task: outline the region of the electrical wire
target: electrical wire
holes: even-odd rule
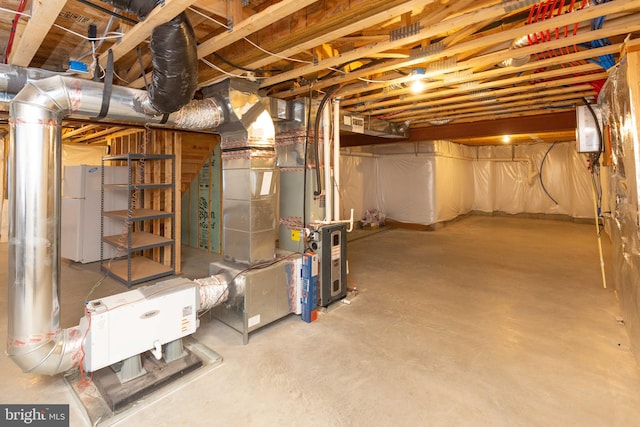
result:
[[[252,45],[259,50],[271,56],[286,60],[313,65],[314,63],[311,61],[298,59],[277,54],[269,51],[261,47],[257,44],[247,38],[243,39]]]
[[[206,64],[208,66],[228,76],[250,80],[259,79],[264,79],[264,77],[262,77],[254,76],[254,77],[243,75],[231,73],[215,65],[209,61],[204,58],[199,59]]]
[[[113,72],[114,76],[123,82],[127,84],[131,83],[132,82],[128,81],[117,74],[118,73],[114,70]]]
[[[257,49],[270,56],[288,61],[301,63],[309,65],[317,65],[312,61],[299,59],[288,56],[280,55],[265,49],[246,37],[242,37],[245,41]],[[214,56],[231,66],[237,69],[258,74],[265,72],[277,72],[282,70],[263,70],[246,68],[230,62],[213,51]],[[248,79],[253,80],[254,77],[244,76],[230,73],[221,68],[214,65],[202,57],[201,59],[204,63],[210,67],[228,76]],[[233,28],[191,7],[188,7],[189,10],[205,18],[230,31]],[[334,73],[340,73],[344,75],[349,74],[340,69],[351,63],[361,61],[362,59],[353,60],[341,65],[337,68],[333,67],[326,67],[333,72],[323,76],[324,80]],[[360,77],[358,80],[368,83],[388,83],[388,81],[380,80],[373,80]],[[372,61],[372,63],[366,65],[369,66],[378,61]]]
[[[600,156],[604,146],[603,135],[602,129],[600,127],[599,121],[597,116],[591,105],[584,96],[582,100],[586,107],[587,107],[591,114],[598,132],[599,149],[598,149],[597,153],[592,161],[593,164],[599,164]]]
[[[78,383],[78,388],[82,389],[86,388],[90,386],[92,382],[92,373],[87,377],[86,373],[84,370],[83,364],[86,354],[84,347],[84,343],[91,327],[92,319],[91,313],[88,310],[85,304],[85,316],[88,316],[89,322],[87,328],[81,340],[80,347],[80,354],[79,367],[80,379]]]
[[[97,46],[92,46],[92,49],[82,54],[74,60],[79,61],[85,57],[91,54],[95,54],[95,50],[99,49],[102,45],[105,39],[101,39],[103,40],[100,40]],[[110,33],[114,20],[114,16],[111,16],[106,26],[105,31],[102,36],[106,36]],[[92,41],[93,45],[94,41]]]
[[[111,39],[117,39],[122,37],[125,33],[111,33],[114,35],[94,38],[91,38],[82,34],[76,32],[58,24],[53,24],[53,26],[76,36],[85,40],[90,41],[96,41],[104,39],[106,40]],[[31,18],[31,14],[23,12],[16,11],[6,8],[0,6],[0,11],[7,12],[14,14]]]
[[[545,161],[549,153],[554,147],[557,143],[558,142],[554,142],[549,148],[546,152],[542,160],[540,167],[539,176],[539,180],[541,184],[542,188],[548,197],[557,205],[559,204],[551,195],[546,188],[543,181],[543,174],[542,174]]]
[[[298,62],[310,64],[313,64],[313,62],[305,60],[301,60],[294,58],[283,56],[269,51],[261,47],[246,37],[243,37],[243,41],[244,40],[256,48],[265,53],[271,56],[290,61],[294,62]],[[203,13],[192,7],[187,8],[197,14],[213,22],[229,31],[233,28]],[[240,68],[239,66],[235,68]]]
[[[304,153],[303,176],[303,187],[302,210],[302,229],[306,228],[307,225],[306,214],[307,182],[308,149],[310,130],[311,110],[312,98],[313,94],[311,85],[309,85],[309,104],[307,109],[306,128],[304,147],[303,151]],[[308,248],[305,247],[305,252]]]
[[[283,70],[277,69],[270,69],[264,70],[247,68],[236,64],[230,61],[222,56],[216,52],[212,52],[212,56],[213,55],[220,60],[230,66],[241,70],[258,74],[265,73],[281,72]]]

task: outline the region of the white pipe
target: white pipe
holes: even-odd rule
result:
[[[346,231],[350,233],[353,229],[353,222],[354,210],[352,207],[350,210],[350,219],[346,220],[334,220],[328,223],[333,224],[343,224],[341,223],[349,224]]]
[[[323,147],[324,169],[324,182],[325,204],[325,222],[329,224],[332,220],[332,201],[333,197],[331,171],[331,155],[330,132],[330,122],[331,118],[329,105],[326,105],[323,111]]]
[[[334,172],[333,177],[334,189],[333,193],[334,197],[333,203],[334,209],[334,216],[335,220],[339,220],[341,216],[340,209],[340,186],[339,182],[340,178],[340,168],[339,164],[340,156],[340,113],[339,108],[340,102],[337,98],[333,100],[334,116],[334,129],[333,152],[333,170]]]

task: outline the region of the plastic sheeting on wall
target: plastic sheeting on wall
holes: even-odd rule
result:
[[[638,52],[633,52],[623,59],[617,68],[612,69],[609,78],[600,94],[599,99],[604,125],[610,127],[612,166],[604,169],[603,177],[609,175],[601,181],[609,184],[608,201],[612,216],[607,222],[607,229],[611,238],[614,263],[614,282],[616,287],[636,359],[640,363],[640,232],[639,222],[640,214],[638,209],[640,194],[639,190],[640,172],[637,167],[640,156],[640,146],[637,110],[639,106],[640,92],[635,84],[629,83],[637,80],[640,60]]]
[[[396,156],[388,155],[377,158],[378,171],[377,190],[377,209],[385,213],[387,218],[402,222],[422,224],[430,224],[436,221],[436,215],[434,190],[435,184],[435,158]]]
[[[72,165],[88,164],[89,165],[102,165],[102,157],[107,154],[107,146],[101,146],[80,145],[68,144],[62,144],[62,162],[63,166]]]
[[[593,217],[593,210],[591,198],[590,176],[586,156],[576,152],[574,143],[546,144],[541,143],[512,146],[487,146],[478,148],[478,160],[474,163],[476,194],[473,209],[486,212],[500,211],[511,214],[525,213],[563,214],[578,218]]]
[[[387,218],[403,222],[429,224],[450,220],[474,210],[486,212],[563,214],[584,219],[593,215],[589,174],[586,157],[576,152],[574,143],[548,144],[531,144],[515,146],[495,146],[469,147],[445,141],[417,143],[401,143],[355,149],[344,150],[341,162],[344,207],[354,207],[357,218],[367,209],[377,209],[385,213]],[[543,159],[542,183],[540,179],[540,169]],[[542,187],[543,182],[549,196]]]

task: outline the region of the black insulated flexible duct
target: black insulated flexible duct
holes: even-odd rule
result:
[[[197,87],[197,45],[193,28],[185,13],[181,13],[170,21],[154,28],[151,37],[151,47],[153,69],[150,87],[148,89],[150,103],[159,112],[165,114],[175,112],[192,100]],[[163,2],[160,0],[102,0],[106,3],[130,13],[136,14],[142,21],[157,6]]]

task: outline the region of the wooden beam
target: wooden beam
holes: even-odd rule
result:
[[[409,138],[402,140],[391,140],[393,141],[416,142],[430,140],[451,140],[467,138],[477,138],[492,137],[496,135],[527,134],[535,134],[541,132],[562,132],[575,131],[576,123],[575,110],[551,113],[513,119],[501,119],[487,120],[474,122],[472,126],[467,123],[455,123],[439,126],[433,126],[410,129]],[[358,134],[349,134],[341,136],[341,145],[345,147],[364,145],[372,145],[384,143],[389,143],[390,139]]]
[[[499,119],[474,122],[472,127],[468,124],[458,124],[454,123],[441,126],[433,126],[426,128],[420,128],[410,129],[409,141],[468,138],[515,134],[534,134],[538,132],[555,132],[575,130],[576,126],[575,110],[566,111],[515,119]]]
[[[181,252],[182,240],[181,236],[182,228],[182,159],[182,133],[178,132],[173,132],[174,142],[173,147],[175,175],[174,197],[175,209],[174,224],[175,222],[174,234],[175,266],[176,274],[180,274],[182,272],[181,265]]]
[[[565,94],[540,98],[534,97],[524,100],[511,100],[502,102],[496,101],[479,105],[463,108],[459,108],[456,106],[455,110],[450,109],[428,114],[416,114],[411,119],[413,123],[445,119],[470,118],[489,115],[497,115],[507,111],[511,111],[515,112],[535,108],[544,108],[550,106],[557,106],[562,107],[582,102],[582,98],[593,95],[595,90],[592,88],[582,91],[573,91],[570,95]]]
[[[572,67],[565,69],[555,69],[539,73],[532,74],[497,80],[491,80],[466,89],[457,88],[438,91],[433,91],[420,95],[409,96],[399,99],[393,99],[381,101],[376,104],[379,108],[401,104],[410,106],[423,100],[431,98],[437,98],[449,96],[455,96],[466,91],[478,91],[500,87],[528,83],[540,79],[548,79],[561,78],[571,73],[585,73],[601,71],[599,74],[593,74],[588,77],[592,80],[600,79],[603,75],[606,79],[606,72],[596,64],[588,64]],[[560,85],[555,81],[542,82],[540,88],[549,87],[555,87]],[[444,86],[444,83],[439,83],[438,87]]]
[[[470,95],[456,96],[449,91],[439,93],[434,91],[432,94],[421,95],[421,99],[441,97],[439,101],[428,101],[424,102],[420,101],[411,103],[410,108],[418,108],[429,107],[436,104],[441,105],[447,103],[453,103],[459,100],[472,99]],[[540,89],[539,82],[528,86],[510,87],[495,90],[490,93],[491,96],[499,96],[526,91],[531,91]],[[407,105],[398,105],[394,107],[382,108],[378,103],[375,110],[367,111],[367,114],[374,115],[385,115],[400,111],[407,109]],[[493,71],[479,73],[474,76],[479,81],[488,81],[498,77],[502,69],[506,73],[511,74],[515,73],[519,68],[498,69],[498,75],[494,75]],[[584,76],[588,78],[573,80],[564,79],[556,81],[556,86],[568,85],[592,80],[591,76]],[[615,45],[596,49],[599,53],[593,52],[591,54],[603,55],[605,52],[612,53],[621,45]],[[565,57],[567,61],[575,61],[581,59],[586,59],[582,56],[590,51],[583,51],[576,54],[572,54]],[[532,63],[535,67],[536,63],[541,68],[547,66],[556,65],[557,58]],[[357,107],[349,110],[358,112],[367,108]],[[461,83],[471,80],[466,79],[462,79],[456,83]],[[437,87],[445,87],[444,82]]]
[[[518,67],[505,67],[470,75],[456,80],[458,82],[477,81],[496,78],[508,74],[512,74],[546,67],[559,65],[617,52],[621,46],[617,43],[616,47],[606,46],[602,48],[584,50],[576,53],[554,57],[539,61],[533,61]],[[428,77],[450,74],[455,71],[490,65],[493,66],[505,59],[513,57],[513,50],[505,48],[505,50],[477,57],[458,64],[450,69],[442,69],[432,72],[427,71],[424,76]],[[379,98],[379,94],[363,96],[361,92],[384,88],[393,83],[400,83],[402,79],[384,84],[371,84],[358,88],[349,89],[340,92],[340,96],[359,95],[357,100],[345,100],[340,104],[345,106]],[[613,29],[609,28],[595,31],[599,34],[585,34],[573,36],[572,43],[583,43],[595,39],[608,37],[620,31],[629,31],[640,30],[640,22],[636,21],[635,25],[630,26],[626,25],[617,26]],[[523,56],[538,53],[542,48],[538,45],[518,49],[518,54]],[[567,40],[562,39],[545,43],[544,48],[550,50],[563,47],[567,44]],[[385,92],[386,97],[410,93],[410,88]],[[427,88],[432,89],[431,83]]]
[[[501,32],[485,38],[481,38],[457,45],[424,58],[407,61],[403,60],[389,61],[384,66],[376,67],[375,72],[382,72],[429,62],[433,62],[460,54],[486,44],[496,44],[501,42],[510,41],[520,36],[554,27],[559,27],[613,13],[634,11],[640,8],[640,0],[631,0],[627,2],[611,2],[562,15],[537,23]],[[634,17],[629,17],[629,21],[616,20],[616,25],[612,27],[607,26],[602,29],[572,36],[571,43],[580,43],[611,36],[617,34],[626,34],[633,31],[637,31],[638,23],[637,15],[633,23]],[[496,52],[466,61],[463,65],[468,68],[487,63],[495,64],[514,55],[512,50],[506,49],[501,52]],[[372,70],[363,70],[316,83],[313,88],[320,89],[336,84],[343,84],[371,74]],[[543,50],[566,45],[567,39],[560,39],[540,45],[525,47],[518,50],[519,55],[533,54]],[[272,94],[272,96],[287,98],[304,94],[307,89],[301,88]],[[461,18],[455,18],[443,22],[456,27],[456,22]],[[353,51],[342,55],[345,60]],[[439,31],[447,30],[436,25]],[[425,36],[433,32],[420,33]],[[461,63],[455,69],[462,69]],[[606,5],[608,9],[598,9]],[[436,73],[442,75],[447,70]],[[361,85],[365,91],[367,85]],[[466,25],[473,25],[471,21]]]
[[[351,21],[341,16],[341,24],[333,28],[326,28],[327,22],[319,22],[306,26],[305,31],[311,34],[309,38],[301,34],[293,35],[290,41],[286,43],[284,47],[275,49],[267,46],[267,50],[273,50],[281,57],[290,57],[315,47],[325,42],[337,39],[388,20],[398,15],[412,10],[420,6],[432,3],[437,0],[415,0],[363,17],[361,13],[355,13]],[[281,59],[277,57],[265,54],[263,58],[247,63],[246,68],[256,69],[267,66]],[[200,81],[199,86],[205,86],[218,80],[223,75],[218,72],[212,77],[205,77]],[[243,73],[241,69],[232,69],[230,73]],[[371,4],[363,3],[363,6],[371,8]]]
[[[31,61],[65,5],[68,0],[34,0],[32,3],[32,14],[23,32],[22,36],[18,39],[16,45],[12,47],[8,62],[13,65],[24,67],[28,67]]]
[[[121,130],[125,128],[120,127],[116,127],[114,128],[110,128],[94,133],[85,135],[85,136],[79,138],[72,141],[74,143],[78,143],[83,142],[90,141],[94,139],[103,138],[103,139],[108,135],[112,134]]]
[[[465,102],[459,102],[461,97],[430,101],[430,106],[413,109],[393,116],[390,121],[403,121],[409,119],[413,119],[430,116],[426,114],[419,114],[422,108],[431,115],[449,112],[454,108],[456,114],[461,112],[466,108],[482,107],[485,110],[490,110],[491,105],[502,104],[518,101],[530,102],[536,100],[555,101],[557,96],[564,97],[577,93],[582,93],[582,96],[590,96],[595,92],[594,88],[588,84],[582,84],[575,86],[563,87],[544,90],[536,90],[540,87],[535,86],[520,88],[509,88],[517,90],[512,91],[510,96],[497,96],[493,93],[487,94],[491,97],[491,101],[487,101],[486,97],[483,99],[478,96],[473,100]],[[444,102],[448,100],[453,99],[448,105]]]
[[[211,14],[217,15],[222,17],[226,16],[225,14],[227,10],[226,0],[198,0],[192,5]]]
[[[202,58],[247,36],[271,24],[292,14],[296,11],[314,3],[319,0],[283,0],[273,5],[268,7],[263,11],[244,20],[239,23],[235,23],[232,31],[220,34],[202,43],[198,47],[198,58]],[[241,0],[234,0],[239,4]]]
[[[95,129],[102,126],[95,124],[91,124],[93,125],[87,125],[68,132],[62,134],[62,140],[69,139],[77,135],[79,135]]]
[[[306,75],[344,63],[364,57],[370,54],[398,48],[405,45],[419,42],[423,39],[432,37],[462,27],[475,24],[498,16],[502,16],[506,13],[505,8],[516,4],[517,0],[501,4],[482,8],[459,16],[455,18],[433,23],[430,16],[420,21],[420,31],[407,37],[396,39],[390,39],[384,42],[377,43],[364,47],[345,52],[337,58],[329,58],[316,64],[299,67],[289,72],[282,73],[264,80],[260,87],[266,87],[292,79],[302,75]]]
[[[455,118],[455,123],[466,123],[468,124],[487,120],[513,118],[537,115],[552,114],[556,112],[574,108],[582,103],[582,99],[572,99],[549,103],[538,103],[534,105],[526,106],[522,107],[506,108],[490,111],[484,111],[460,115]],[[433,127],[426,118],[415,122],[413,128],[419,128],[423,123]]]
[[[117,61],[150,36],[154,28],[159,25],[168,22],[179,14],[186,8],[197,0],[165,0],[162,4],[154,8],[153,10],[145,20],[135,25],[119,42],[111,47],[114,57],[114,61]],[[99,56],[99,63],[106,68],[108,52],[105,52]]]

